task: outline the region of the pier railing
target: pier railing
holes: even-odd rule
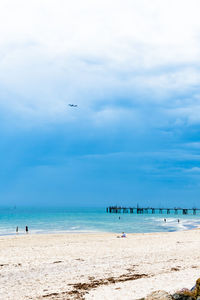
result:
[[[172,214],[195,215],[200,215],[200,209],[196,208],[157,208],[147,207],[143,208],[137,207],[128,207],[114,206],[110,206],[106,208],[107,213],[122,213],[141,214],[156,214],[154,213],[161,214]]]

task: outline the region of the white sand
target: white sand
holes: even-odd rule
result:
[[[146,296],[149,292],[160,289],[171,292],[184,287],[192,288],[200,274],[200,230],[192,230],[183,232],[143,234],[130,234],[126,239],[116,238],[116,234],[87,234],[35,235],[0,237],[0,300],[43,299],[91,299],[100,300],[104,299],[115,300],[121,299],[132,300]],[[85,290],[74,287],[74,283],[89,283]],[[145,274],[149,277],[134,279],[138,275]],[[96,279],[96,287],[93,286]],[[111,283],[106,279],[110,278]],[[73,290],[73,294],[68,293]]]

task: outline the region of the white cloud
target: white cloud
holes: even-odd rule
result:
[[[200,167],[193,167],[189,169],[184,170],[187,172],[190,173],[200,173]]]
[[[72,121],[77,118],[65,111],[67,102],[76,102],[83,107],[80,117],[91,116],[91,120],[102,120],[103,124],[109,118],[114,122],[127,116],[123,108],[110,109],[109,103],[117,95],[129,96],[130,101],[139,102],[151,100],[156,104],[168,100],[168,95],[175,92],[187,92],[200,82],[199,71],[195,68],[200,64],[199,53],[199,34],[200,30],[199,15],[200,4],[198,0],[193,0],[189,2],[185,0],[151,0],[108,0],[77,0],[71,1],[57,0],[1,0],[0,5],[0,85],[3,94],[0,98],[0,105],[15,114],[34,120],[63,120]],[[186,108],[181,101],[175,109],[168,114],[175,115],[175,119],[187,117],[191,123],[198,119],[198,106],[196,116],[193,112],[193,106]],[[106,100],[109,105],[93,115],[95,104]]]

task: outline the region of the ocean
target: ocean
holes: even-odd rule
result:
[[[18,226],[19,230],[19,234],[25,234],[25,226],[28,226],[30,233],[42,234],[45,233],[82,233],[105,232],[122,233],[120,232],[133,233],[164,232],[186,230],[196,228],[200,226],[200,215],[192,216],[194,215],[176,215],[172,214],[168,215],[162,214],[145,214],[141,215],[124,213],[118,214],[114,214],[106,213],[106,208],[24,208],[26,207],[9,208],[0,208],[0,235],[12,235],[16,233],[16,227]],[[166,222],[164,222],[164,218],[166,218]],[[181,221],[178,223],[178,219]]]

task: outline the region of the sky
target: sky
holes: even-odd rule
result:
[[[115,205],[168,206],[200,207],[200,24],[199,20],[200,2],[196,0],[72,0],[0,0],[0,185],[0,205],[99,206]],[[77,108],[68,106],[69,103],[78,104]]]

